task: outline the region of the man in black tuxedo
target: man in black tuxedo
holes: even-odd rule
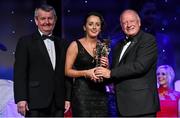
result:
[[[17,104],[18,112],[25,116],[63,116],[64,112],[64,109],[68,109],[70,105],[71,84],[65,78],[64,71],[65,55],[68,44],[65,40],[61,40],[58,38],[52,35],[53,31],[57,18],[56,13],[53,7],[45,4],[35,9],[35,22],[38,28],[37,32],[27,36],[22,37],[18,42],[16,49],[15,55],[14,72],[14,93],[15,101]]]
[[[98,67],[95,72],[96,76],[102,76],[105,78],[111,78],[115,85],[117,105],[118,106],[119,116],[134,116],[139,117],[143,116],[148,117],[155,117],[156,113],[159,109],[159,101],[157,89],[156,74],[157,52],[157,47],[155,38],[151,35],[140,30],[141,23],[140,18],[136,12],[132,10],[125,10],[120,17],[120,22],[122,29],[126,36],[126,40],[122,42],[116,46],[113,52],[113,56],[112,69],[110,70],[102,67]]]

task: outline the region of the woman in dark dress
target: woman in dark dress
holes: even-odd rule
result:
[[[83,28],[85,32],[86,35],[80,39],[71,43],[67,51],[66,58],[65,70],[65,74],[70,77],[74,78],[73,86],[72,101],[72,110],[73,116],[96,117],[108,116],[107,102],[107,98],[105,88],[105,82],[98,82],[98,77],[95,76],[94,72],[96,64],[94,58],[95,56],[94,51],[96,48],[99,33],[100,33],[103,27],[104,23],[103,17],[99,14],[95,12],[90,12],[85,18],[84,25],[83,23]],[[107,60],[104,60],[103,65],[104,67],[108,64]]]

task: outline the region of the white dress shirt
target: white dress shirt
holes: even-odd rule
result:
[[[56,59],[56,55],[55,48],[54,41],[51,40],[47,38],[46,40],[43,40],[44,42],[49,55],[53,68],[54,69],[55,69]],[[42,37],[43,33],[40,31],[39,31]],[[50,34],[49,36],[51,36]]]
[[[126,42],[126,45],[124,45],[120,55],[119,62],[120,62],[125,52],[131,43],[131,42],[130,40],[127,44]]]

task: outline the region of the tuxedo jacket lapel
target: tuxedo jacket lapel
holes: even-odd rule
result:
[[[136,43],[136,41],[132,41],[131,43],[124,53],[121,59],[119,63],[121,62],[122,59],[123,61],[123,59],[131,49]],[[122,50],[121,49],[121,51],[122,51]],[[120,51],[120,53],[121,53],[121,52]]]
[[[114,62],[115,60],[114,65],[115,66],[116,66],[120,64],[123,59],[132,48],[137,42],[137,41],[136,37],[135,39],[133,39],[131,43],[124,53],[120,61],[119,60],[121,54],[124,44],[124,42],[121,43],[115,51],[115,56],[116,54],[115,58]]]
[[[116,50],[115,51],[114,56],[115,54],[114,61],[114,65],[113,63],[114,67],[118,65],[119,64],[119,60],[121,52],[123,48],[123,43],[120,43]]]
[[[50,68],[53,70],[53,68],[49,55],[46,47],[45,44],[42,39],[40,35],[41,34],[37,35],[36,34],[36,39],[39,39],[37,40],[38,46],[38,47],[40,50],[40,52],[44,58],[47,63],[47,64],[49,67]]]
[[[54,39],[55,51],[56,57],[55,70],[57,69],[57,65],[58,66],[60,61],[58,60],[62,60],[59,58],[61,58],[61,54],[60,49],[61,51],[60,47],[61,48],[59,44],[60,44],[60,43],[57,38]]]

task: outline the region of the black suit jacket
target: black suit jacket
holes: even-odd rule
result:
[[[65,98],[70,99],[71,86],[64,86],[67,85],[72,85],[70,84],[66,84],[64,72],[65,58],[66,49],[69,43],[68,44],[65,40],[61,40],[57,38],[54,39],[55,48],[56,56],[56,64],[55,71],[53,68],[45,45],[41,37],[39,32],[37,32],[30,35],[22,37],[18,42],[16,49],[15,55],[14,72],[14,93],[15,101],[16,103],[23,100],[27,100],[30,109],[33,109],[44,108],[48,106],[52,100],[53,96],[55,97],[57,107],[64,109],[64,104]]]
[[[140,31],[133,39],[129,47],[128,48],[125,52],[120,62],[119,61],[120,54],[124,45],[123,44],[123,43],[118,44],[114,51],[112,65],[111,77],[114,79],[115,83],[116,92],[118,108],[121,115],[126,116],[133,116],[143,114],[153,113],[159,110],[159,101],[157,89],[156,70],[157,52],[157,48],[155,39],[153,36],[142,31]]]

